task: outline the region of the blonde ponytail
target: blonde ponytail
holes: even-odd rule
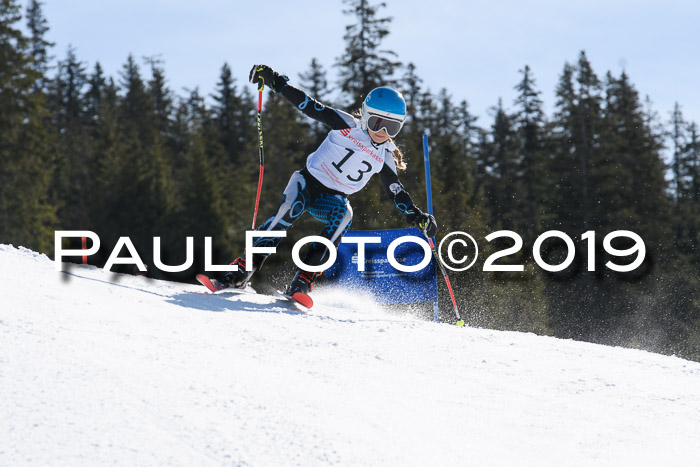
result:
[[[407,166],[405,162],[403,160],[403,155],[399,148],[397,146],[393,152],[393,155],[395,163],[397,170],[406,170]]]

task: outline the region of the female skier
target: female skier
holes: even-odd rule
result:
[[[257,229],[261,231],[285,230],[306,211],[326,225],[321,234],[337,246],[350,225],[353,214],[348,197],[363,188],[373,174],[378,173],[385,188],[396,206],[406,217],[408,223],[424,230],[430,238],[438,233],[435,218],[417,208],[399,181],[396,170],[405,168],[401,154],[390,138],[397,136],[406,118],[406,104],[401,94],[388,87],[379,87],[372,90],[363,102],[359,120],[348,113],[323,105],[288,83],[288,76],[282,75],[265,65],[255,65],[251,70],[249,78],[252,83],[267,86],[284,97],[306,115],[327,125],[331,131],[316,151],[309,155],[303,168],[293,173],[283,194],[283,201],[276,213]],[[252,275],[260,269],[269,255],[255,253],[251,267],[246,267],[245,255],[230,263],[238,265],[238,271],[225,273],[223,287],[245,287]],[[320,273],[308,272],[299,268],[285,293],[309,308],[313,303],[308,294]],[[329,253],[325,245],[313,242],[303,259],[303,263],[313,267],[324,263]],[[262,247],[277,246],[281,238],[262,237],[255,240],[253,245]]]

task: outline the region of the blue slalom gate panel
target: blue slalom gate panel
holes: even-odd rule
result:
[[[353,243],[341,243],[338,248],[338,257],[334,265],[326,271],[326,279],[328,283],[336,283],[344,287],[355,288],[373,293],[377,302],[383,304],[394,304],[428,302],[437,302],[436,264],[430,253],[430,264],[416,272],[402,272],[394,268],[389,262],[387,254],[390,243],[401,236],[412,236],[425,240],[420,231],[414,228],[400,229],[369,231],[348,231],[344,237],[381,237],[381,243],[365,244],[365,271],[358,271],[358,245]],[[421,246],[414,242],[405,242],[396,248],[394,256],[400,264],[408,266],[417,265],[424,260],[425,252]]]

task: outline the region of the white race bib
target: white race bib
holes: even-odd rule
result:
[[[395,147],[393,143],[388,141],[376,147],[367,133],[362,130],[359,121],[355,120],[355,126],[352,128],[330,131],[327,137],[315,152],[308,156],[306,164],[308,171],[318,180],[329,188],[350,195],[357,192],[365,186],[373,174],[380,172],[387,159],[393,169],[393,153]]]

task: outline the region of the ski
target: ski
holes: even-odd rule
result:
[[[312,298],[308,295],[300,292],[290,295],[283,291],[277,290],[277,293],[288,300],[299,306],[299,308],[305,311],[310,310],[313,306],[313,302]]]
[[[223,284],[216,279],[210,278],[203,274],[197,274],[196,277],[197,281],[208,289],[212,293],[223,289],[224,288]]]
[[[229,292],[258,294],[251,286],[249,282],[244,288],[225,287],[224,284],[217,280],[218,279],[211,278],[203,274],[197,274],[196,277],[197,281],[208,289],[212,295],[224,291]],[[292,304],[294,309],[300,312],[305,312],[310,310],[313,305],[313,300],[308,295],[301,293],[296,293],[292,295],[289,295],[284,292],[277,290],[277,294],[283,298],[286,301]]]
[[[197,281],[208,289],[212,293],[219,292],[223,290],[235,292],[248,293],[257,293],[250,285],[248,282],[245,287],[240,288],[234,287],[227,287],[221,282],[214,278],[211,278],[203,274],[197,274],[196,277]]]

